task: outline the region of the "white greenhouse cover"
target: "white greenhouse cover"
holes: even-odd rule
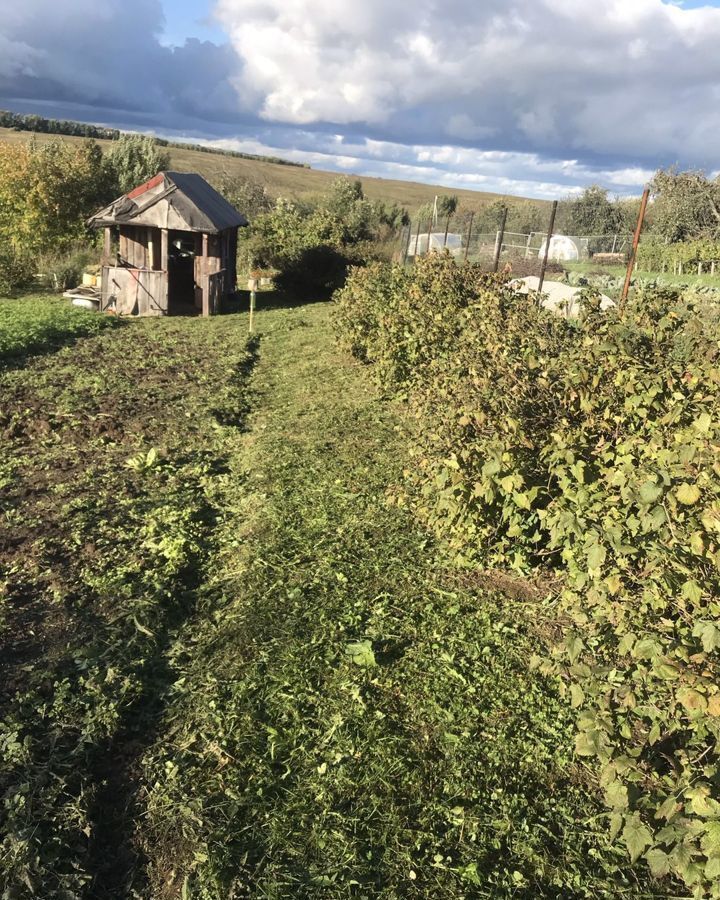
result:
[[[445,233],[444,232],[434,232],[430,234],[430,249],[441,251],[445,248],[449,251],[451,255],[456,256],[462,252],[463,236],[460,234],[448,233],[447,238],[447,242],[445,242]],[[428,250],[428,233],[418,235],[412,235],[409,245],[408,256],[419,256],[427,254]]]
[[[581,248],[574,238],[562,235],[553,235],[551,239],[550,246],[549,259],[553,261],[578,261],[581,257]],[[544,258],[547,243],[547,239],[544,239],[537,256],[541,259]]]

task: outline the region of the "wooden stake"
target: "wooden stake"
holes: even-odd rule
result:
[[[448,216],[445,230],[443,248],[444,250],[447,246],[448,236],[449,232],[450,220],[450,216]]]
[[[249,333],[253,334],[254,320],[254,316],[256,305],[256,291],[252,290],[250,293],[250,303],[249,326]]]
[[[628,264],[626,278],[620,302],[620,315],[623,317],[626,305],[633,273],[637,258],[637,254],[643,225],[649,199],[650,191],[647,187],[643,194],[635,233],[630,257]]]
[[[545,252],[541,268],[540,278],[538,288],[538,294],[540,294],[544,285],[546,271],[554,229],[556,216],[558,207],[558,201],[554,201],[546,240]]]
[[[403,240],[403,249],[402,266],[405,267],[407,263],[409,252],[410,243],[412,238],[412,228],[411,224],[408,224],[407,229],[407,241]]]
[[[508,209],[506,206],[503,211],[500,229],[497,234],[493,269],[493,273],[497,273],[501,256],[508,214]]]
[[[471,212],[468,228],[468,231],[464,258],[467,263],[469,253],[471,234],[472,236],[472,230],[475,213]]]
[[[418,254],[419,240],[421,224],[420,220],[418,220],[417,232],[416,233],[416,238],[414,254],[414,258],[416,259]]]
[[[431,217],[428,227],[427,242],[427,246],[426,255],[430,255],[430,243],[432,231],[433,221]]]

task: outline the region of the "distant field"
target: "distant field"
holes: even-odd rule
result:
[[[173,169],[180,171],[193,171],[210,178],[224,172],[251,177],[264,184],[273,196],[305,197],[326,191],[329,184],[338,177],[338,173],[263,162],[182,149],[173,149],[172,145],[167,148],[171,155]],[[370,198],[392,203],[396,202],[412,211],[427,202],[432,202],[437,194],[454,194],[458,196],[464,209],[478,211],[504,195],[479,192],[418,183],[367,177],[361,177],[365,193]],[[0,140],[17,142],[30,140],[30,133],[0,128]],[[58,139],[71,142],[86,139],[39,133],[34,136],[41,142]],[[533,202],[541,206],[547,205],[547,201],[538,200]],[[97,141],[103,147],[112,142],[106,141]],[[526,199],[518,197],[512,199],[518,201]]]

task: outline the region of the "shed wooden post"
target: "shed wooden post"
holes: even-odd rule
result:
[[[169,248],[169,234],[168,229],[161,229],[161,246],[160,269],[165,272],[168,272]]]
[[[104,229],[103,257],[102,262],[103,265],[109,265],[111,260],[112,240],[112,232],[111,227],[107,226]]]
[[[202,237],[201,285],[202,293],[202,315],[205,317],[210,315],[209,279],[208,277],[209,269],[208,246],[208,234],[203,232]]]

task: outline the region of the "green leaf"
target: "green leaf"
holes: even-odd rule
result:
[[[595,544],[590,547],[587,556],[588,568],[592,571],[599,570],[605,562],[607,554],[605,547],[600,544]]]
[[[663,487],[651,481],[647,481],[641,486],[639,493],[640,498],[643,503],[649,505],[654,504],[663,495]]]
[[[582,706],[585,700],[585,696],[584,692],[580,686],[576,684],[572,684],[570,689],[571,693],[571,705],[574,710]]]
[[[704,651],[709,654],[720,646],[720,631],[713,623],[705,621],[697,623],[693,631],[693,636],[701,638]]]
[[[629,803],[628,792],[626,787],[619,780],[615,780],[606,787],[606,802],[614,811],[623,811],[628,808]]]
[[[649,865],[652,875],[656,878],[662,878],[669,874],[671,870],[671,863],[669,855],[659,849],[653,849],[648,852],[645,857]]]
[[[377,665],[371,641],[367,640],[361,642],[353,643],[347,645],[345,652],[351,659],[354,664],[363,668],[371,668]]]
[[[585,645],[582,640],[578,635],[571,635],[566,640],[566,647],[571,663],[575,663],[585,648]]]
[[[652,843],[653,839],[652,833],[641,821],[639,814],[636,813],[631,817],[626,818],[626,822],[622,833],[623,839],[628,850],[631,861],[635,862]]]
[[[608,739],[606,733],[598,729],[591,729],[576,735],[575,746],[575,751],[578,756],[587,757],[601,757],[606,754],[608,746]]]
[[[704,871],[705,877],[709,880],[714,880],[720,877],[720,857],[716,856],[708,860]]]
[[[701,494],[700,490],[696,485],[686,484],[681,485],[677,490],[676,495],[678,501],[682,504],[688,506],[694,505],[700,500]]]
[[[720,822],[715,822],[711,821],[706,824],[705,833],[702,839],[701,844],[703,852],[709,857],[714,856],[720,856]]]

